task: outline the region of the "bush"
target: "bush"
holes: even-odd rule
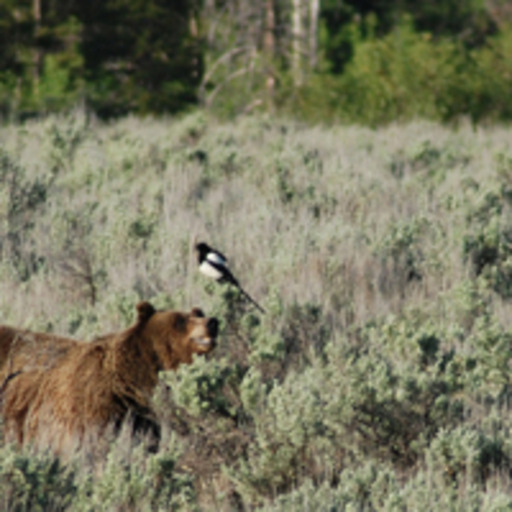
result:
[[[448,119],[456,113],[466,112],[465,95],[455,89],[460,80],[460,69],[466,69],[467,63],[462,48],[455,43],[446,40],[432,41],[429,33],[415,33],[409,20],[404,19],[400,25],[384,38],[365,40],[356,46],[354,57],[347,66],[340,80],[338,91],[340,102],[337,110],[340,116],[352,121],[373,125],[394,120],[422,117],[433,119]]]
[[[4,445],[1,450],[0,465],[0,486],[2,490],[0,501],[3,510],[8,510],[14,512],[31,510],[36,511],[66,511],[73,501],[78,488],[74,471],[54,458],[46,455],[36,455],[29,453],[18,453],[13,447]]]

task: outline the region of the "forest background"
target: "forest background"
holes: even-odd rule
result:
[[[308,121],[353,121],[373,125],[398,119],[410,119],[418,116],[445,121],[469,115],[473,121],[510,119],[512,115],[512,3],[505,0],[438,0],[434,1],[390,0],[347,1],[333,0],[209,0],[151,1],[115,0],[85,2],[54,0],[0,0],[0,111],[5,119],[23,119],[83,104],[103,118],[131,113],[174,113],[200,104],[219,116],[228,117],[258,110],[297,116]]]

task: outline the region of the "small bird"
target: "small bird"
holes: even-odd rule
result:
[[[226,282],[233,285],[238,288],[243,295],[256,307],[263,313],[265,313],[265,311],[240,285],[238,281],[233,275],[229,269],[227,264],[228,260],[222,253],[214,249],[204,242],[200,242],[195,247],[198,254],[199,271],[209,277],[214,279],[219,282]]]

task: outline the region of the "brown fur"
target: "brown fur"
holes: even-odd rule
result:
[[[89,343],[75,344],[49,370],[34,370],[14,375],[5,385],[3,407],[7,438],[15,439],[21,444],[29,440],[41,446],[49,446],[58,452],[67,451],[81,445],[89,435],[101,435],[110,425],[118,427],[127,416],[133,419],[135,428],[149,429],[158,435],[158,427],[151,405],[151,396],[157,382],[159,370],[176,369],[180,363],[192,363],[193,355],[206,353],[214,348],[218,325],[217,319],[205,318],[201,310],[195,309],[188,313],[168,311],[156,311],[151,304],[144,302],[137,305],[138,317],[136,324],[124,331],[111,334]]]
[[[3,325],[0,325],[0,385],[10,375],[16,372],[39,368],[47,368],[52,365],[55,361],[65,354],[68,350],[79,342],[73,339],[40,332],[34,332]]]

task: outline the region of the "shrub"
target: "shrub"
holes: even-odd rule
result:
[[[66,511],[73,501],[78,488],[74,472],[71,467],[67,467],[53,457],[46,455],[36,455],[32,453],[19,453],[11,446],[5,445],[1,448],[0,467],[0,486],[2,490],[0,501],[2,509],[14,512],[30,510],[37,511]]]
[[[463,254],[471,264],[475,275],[483,277],[495,291],[504,297],[512,297],[512,231],[509,226],[509,220],[511,213],[511,205],[508,190],[509,185],[503,184],[497,189],[477,190],[475,195],[468,201],[467,228],[463,243]]]
[[[444,39],[433,43],[429,33],[416,33],[412,28],[409,20],[404,19],[401,24],[388,35],[380,39],[369,39],[356,46],[354,56],[346,68],[339,85],[340,103],[339,109],[340,115],[354,121],[366,123],[374,125],[398,119],[409,119],[419,116],[434,119],[450,118],[454,113],[467,111],[464,94],[454,90],[460,79],[459,68],[465,66],[464,54],[456,43]]]
[[[101,472],[101,478],[93,479],[92,473],[84,473],[77,478],[79,485],[79,491],[73,503],[73,510],[86,512],[98,510],[128,510],[147,511],[182,510],[195,510],[193,485],[190,476],[177,470],[177,462],[179,454],[179,448],[175,445],[154,455],[147,454],[143,445],[135,448],[129,453],[118,443],[110,447]]]

